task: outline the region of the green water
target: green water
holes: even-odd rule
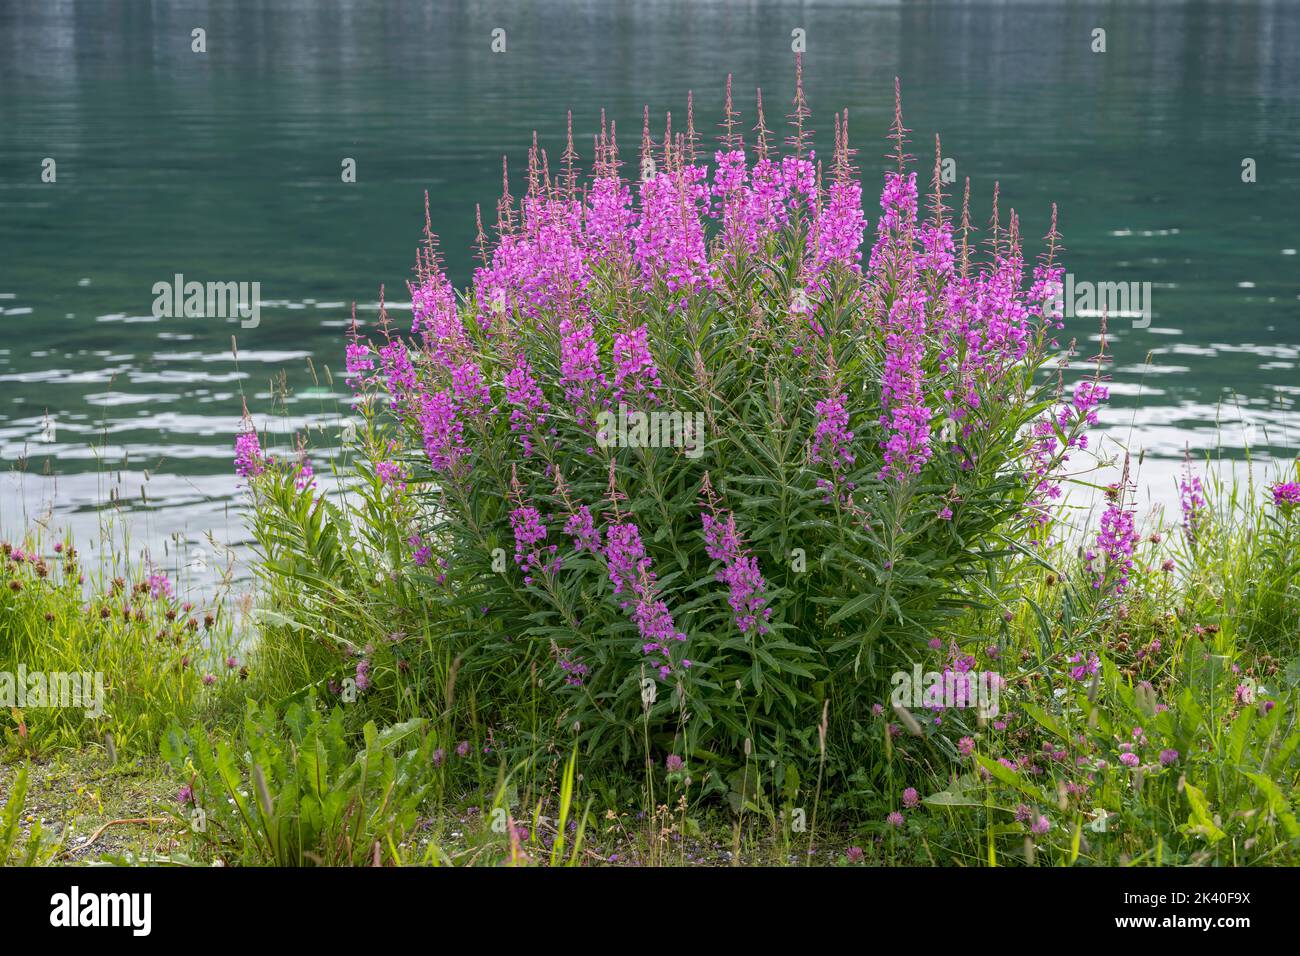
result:
[[[69,524],[92,522],[99,504],[114,495],[143,538],[241,538],[230,459],[242,399],[278,433],[321,426],[313,445],[335,442],[343,392],[325,373],[339,368],[351,302],[363,322],[373,321],[381,284],[398,310],[423,222],[424,190],[453,277],[468,278],[475,203],[494,209],[503,153],[518,172],[533,129],[554,157],[562,150],[565,110],[571,108],[582,153],[604,106],[632,146],[647,102],[659,128],[668,109],[680,130],[692,89],[702,130],[718,122],[725,74],[733,72],[746,125],[753,125],[752,88],[765,88],[770,126],[785,112],[792,86],[791,29],[806,30],[808,95],[823,148],[832,110],[848,107],[870,199],[880,179],[895,76],[900,76],[914,153],[926,157],[937,131],[986,219],[994,181],[1030,237],[1046,233],[1051,202],[1058,202],[1068,268],[1080,281],[1152,282],[1151,327],[1112,321],[1113,400],[1103,419],[1110,439],[1145,451],[1147,475],[1160,498],[1183,446],[1239,453],[1249,437],[1257,453],[1289,459],[1297,449],[1291,409],[1300,390],[1300,229],[1300,7],[1282,3],[742,3],[674,2],[420,3],[291,0],[253,2],[0,0],[0,438],[0,524],[9,527],[45,512]],[[152,285],[180,273],[188,280],[261,282],[260,326],[243,330],[236,319],[154,319]],[[1099,320],[1080,316],[1066,324],[1083,357],[1094,353]],[[284,415],[264,419],[279,375],[290,387]],[[206,29],[207,53],[192,52],[191,30]],[[1093,28],[1106,29],[1106,53],[1091,51]],[[1242,183],[1242,159],[1255,160],[1257,182]],[[41,182],[43,159],[56,160],[56,182]],[[341,162],[355,159],[357,182],[342,182]],[[505,29],[506,53],[491,51],[495,28]]]

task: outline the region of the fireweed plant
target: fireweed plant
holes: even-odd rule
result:
[[[268,463],[250,423],[238,446],[237,468],[253,494],[259,538],[274,562],[294,550],[267,529],[295,509],[313,548],[334,537],[379,557],[382,574],[426,610],[420,639],[447,676],[479,688],[473,720],[502,726],[514,702],[500,688],[544,687],[535,743],[576,740],[590,759],[684,759],[722,787],[710,768],[812,766],[843,772],[854,744],[850,728],[869,718],[890,672],[922,658],[965,612],[1010,606],[1016,566],[1041,562],[1059,526],[1058,501],[1107,392],[1097,365],[1066,386],[1071,349],[1058,345],[1061,319],[1043,307],[1061,283],[1055,220],[1037,264],[1024,260],[1018,216],[993,209],[982,247],[973,228],[968,179],[957,219],[941,189],[939,139],[929,200],[923,212],[896,93],[890,163],[872,223],[862,205],[846,111],[834,117],[834,148],[828,162],[813,151],[799,63],[784,152],[766,126],[760,91],[754,136],[742,137],[728,79],[724,133],[707,163],[689,105],[684,130],[652,138],[647,110],[638,154],[628,171],[614,125],[602,117],[590,176],[581,176],[571,128],[557,175],[534,136],[523,199],[514,199],[505,167],[493,238],[480,225],[473,285],[459,294],[444,273],[429,218],[410,287],[412,325],[399,329],[384,311],[373,335],[353,325],[345,361],[359,419],[355,470],[366,506],[350,517],[300,487],[301,465]],[[1131,515],[1119,494],[1079,586],[1095,604],[1125,588]],[[336,675],[369,685],[373,650],[343,638]],[[450,692],[417,690],[448,708]]]

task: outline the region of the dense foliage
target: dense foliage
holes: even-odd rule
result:
[[[535,672],[548,690],[546,733],[563,736],[572,726],[587,753],[629,758],[649,734],[654,750],[734,763],[746,751],[780,762],[817,760],[825,745],[824,714],[845,728],[876,700],[883,675],[905,663],[968,608],[1006,605],[1008,554],[1029,556],[1049,536],[1060,468],[1085,441],[1106,390],[1095,371],[1067,393],[1041,369],[1057,353],[1058,318],[1044,307],[1060,281],[1054,228],[1041,264],[1027,270],[1014,211],[1002,225],[995,203],[986,252],[975,249],[967,202],[956,224],[945,207],[937,146],[931,209],[921,216],[900,113],[893,126],[894,168],[885,177],[874,243],[863,261],[864,216],[845,114],[835,116],[835,149],[828,165],[810,150],[802,88],[797,86],[788,153],[777,155],[761,117],[752,150],[730,124],[710,167],[698,161],[693,117],[655,144],[645,126],[636,185],[623,179],[615,130],[601,127],[591,179],[580,189],[571,135],[559,177],[536,144],[530,153],[527,193],[516,207],[507,189],[471,289],[458,296],[442,271],[431,232],[417,262],[409,335],[384,322],[375,336],[352,335],[346,364],[364,425],[360,471],[388,497],[384,520],[408,546],[393,562],[443,616],[435,640],[453,649],[466,676],[492,673],[500,688],[521,685]],[[273,484],[255,434],[242,435],[239,469],[255,486]],[[1098,563],[1097,586],[1110,586],[1113,546]]]

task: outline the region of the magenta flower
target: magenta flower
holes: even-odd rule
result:
[[[1273,497],[1274,503],[1277,507],[1288,510],[1300,504],[1300,483],[1292,481],[1283,483],[1277,483],[1270,489]]]
[[[608,386],[602,371],[592,325],[588,323],[575,323],[566,318],[560,322],[561,344],[561,375],[560,382],[566,399],[573,408],[579,426],[585,426],[594,420],[597,407],[605,402],[604,396]]]
[[[405,409],[411,396],[417,389],[417,377],[405,344],[400,340],[394,340],[379,350],[385,386],[390,396],[391,406],[400,413]]]
[[[1137,538],[1133,513],[1124,509],[1117,503],[1108,507],[1101,519],[1101,529],[1096,538],[1096,549],[1090,549],[1085,552],[1086,561],[1094,562],[1100,557],[1104,558],[1104,564],[1094,569],[1092,585],[1099,590],[1106,581],[1108,571],[1112,568],[1119,568],[1114,588],[1116,594],[1123,593],[1129,582],[1128,573],[1133,565],[1133,553]]]
[[[364,382],[365,372],[373,372],[375,367],[372,351],[369,344],[360,342],[355,339],[347,345],[345,367],[348,375],[355,378],[354,385],[358,385]]]
[[[262,474],[265,469],[265,460],[260,445],[257,432],[252,428],[251,421],[245,420],[246,429],[237,435],[235,446],[235,458],[234,462],[236,473],[239,477],[252,477]]]
[[[594,527],[594,519],[587,505],[580,505],[574,514],[570,515],[565,524],[565,531],[573,540],[575,548],[578,552],[586,551],[594,555],[601,553],[600,531]]]
[[[706,552],[711,559],[722,562],[722,568],[715,573],[715,580],[726,583],[729,589],[729,602],[734,613],[735,624],[743,635],[753,630],[759,635],[767,634],[768,629],[765,622],[770,619],[772,611],[767,605],[766,586],[756,558],[743,547],[736,528],[734,514],[724,511],[720,512],[710,504],[712,514],[706,512],[701,514],[706,545]]]
[[[635,409],[658,404],[659,400],[657,391],[663,387],[657,366],[650,352],[647,340],[648,329],[644,324],[628,332],[619,332],[614,336],[613,353],[614,363],[613,404],[626,403]]]
[[[412,311],[413,320],[411,330],[412,335],[419,335],[434,361],[444,367],[452,366],[468,347],[466,333],[458,315],[455,289],[445,275],[436,268],[423,279],[420,285],[411,287]]]
[[[510,520],[515,540],[515,562],[524,573],[525,584],[533,584],[533,574],[537,572],[547,575],[555,574],[561,564],[557,555],[558,545],[545,543],[547,531],[537,510],[529,506],[520,506],[510,513]]]
[[[1191,471],[1190,456],[1184,460],[1183,473],[1179,486],[1183,528],[1188,538],[1194,541],[1198,530],[1202,512],[1207,504],[1200,479]]]
[[[456,412],[456,403],[448,393],[438,391],[423,396],[419,409],[419,422],[422,432],[425,451],[433,468],[440,473],[457,476],[463,472],[462,464],[470,453],[464,441],[464,427]]]
[[[415,565],[422,567],[427,565],[431,557],[431,547],[423,542],[421,536],[417,534],[413,534],[406,539],[408,544],[413,550],[412,555]]]
[[[172,584],[166,575],[162,573],[154,572],[149,575],[147,582],[150,597],[155,600],[159,599],[160,597],[171,598],[174,592]]]
[[[1096,654],[1090,654],[1085,662],[1082,652],[1068,658],[1069,663],[1078,665],[1070,670],[1070,677],[1076,681],[1083,681],[1088,677],[1098,672],[1100,668],[1100,660]]]
[[[482,416],[491,406],[490,391],[482,379],[482,374],[478,365],[472,361],[465,361],[455,366],[451,372],[452,394],[454,406],[457,414],[463,419],[468,421]]]
[[[381,461],[375,464],[375,471],[382,484],[390,487],[399,493],[406,490],[406,483],[409,475],[405,468],[396,462]]]
[[[708,188],[703,182],[708,170],[702,166],[688,166],[672,171],[661,171],[642,180],[640,191],[640,207],[632,233],[633,257],[640,270],[643,284],[649,290],[661,281],[669,293],[688,292],[711,286],[712,282],[707,255],[705,231],[700,212],[707,206]]]
[[[315,489],[316,485],[313,468],[309,459],[304,454],[300,459],[296,469],[295,480],[295,487],[298,491],[302,491]]]
[[[909,809],[917,807],[920,802],[919,792],[915,788],[909,787],[903,791],[902,800],[904,807]]]
[[[579,659],[573,657],[571,652],[567,650],[560,650],[558,660],[558,665],[564,674],[564,679],[566,684],[573,687],[582,687],[585,679],[589,672],[588,666]]]
[[[848,429],[849,417],[840,386],[835,382],[828,397],[817,402],[815,408],[818,417],[815,427],[811,455],[813,462],[826,464],[837,479],[841,471],[850,468],[855,462],[855,457],[850,449],[854,436]]]
[[[650,569],[651,559],[646,555],[637,525],[627,522],[609,526],[605,551],[609,577],[614,586],[614,595],[626,595],[620,605],[625,609],[632,607],[631,616],[640,633],[643,653],[652,658],[661,678],[666,678],[673,670],[671,649],[674,643],[686,641],[686,634],[677,631],[673,618],[666,605],[657,595],[656,577]],[[683,660],[682,667],[689,666]]]
[[[511,431],[519,435],[525,458],[533,454],[535,440],[544,432],[551,410],[525,356],[520,354],[505,380],[507,402],[511,408],[510,417]]]

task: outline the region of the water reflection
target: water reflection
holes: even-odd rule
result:
[[[53,0],[0,6],[0,329],[0,460],[27,473],[5,486],[0,525],[24,521],[26,495],[73,522],[93,513],[104,461],[152,472],[147,506],[125,494],[114,511],[139,515],[141,534],[196,533],[223,524],[237,493],[229,462],[242,400],[267,409],[274,378],[284,372],[284,416],[265,418],[286,436],[338,420],[342,335],[355,300],[362,322],[374,322],[380,285],[396,312],[422,222],[424,189],[453,279],[468,279],[475,203],[494,203],[503,152],[517,171],[533,129],[554,154],[570,107],[581,144],[604,106],[627,132],[639,129],[641,105],[680,112],[693,88],[702,130],[717,122],[724,75],[733,71],[738,90],[763,85],[772,104],[788,98],[790,29],[807,30],[809,94],[822,147],[830,110],[848,106],[868,186],[882,160],[895,74],[900,77],[918,155],[937,130],[984,210],[996,180],[1029,237],[1045,233],[1052,201],[1060,205],[1068,268],[1091,281],[1151,282],[1154,309],[1149,329],[1112,316],[1113,390],[1102,421],[1111,439],[1146,455],[1144,478],[1164,501],[1183,448],[1290,457],[1297,447],[1289,424],[1300,383],[1300,285],[1292,211],[1300,177],[1300,7],[1286,3],[746,3],[609,0],[531,5],[323,0],[88,4]],[[178,273],[209,281],[260,281],[262,325],[243,331],[236,320],[154,319],[151,286]],[[1065,338],[1098,341],[1098,315],[1071,318]],[[508,54],[492,55],[488,43],[494,27],[508,30]],[[57,183],[40,183],[38,162],[48,156],[58,161]],[[1088,39],[1098,24],[1107,29],[1107,53],[1092,54]],[[357,160],[357,183],[339,181],[342,158]],[[208,53],[190,51],[194,27],[207,29]],[[1258,168],[1256,183],[1240,181],[1245,157]]]

